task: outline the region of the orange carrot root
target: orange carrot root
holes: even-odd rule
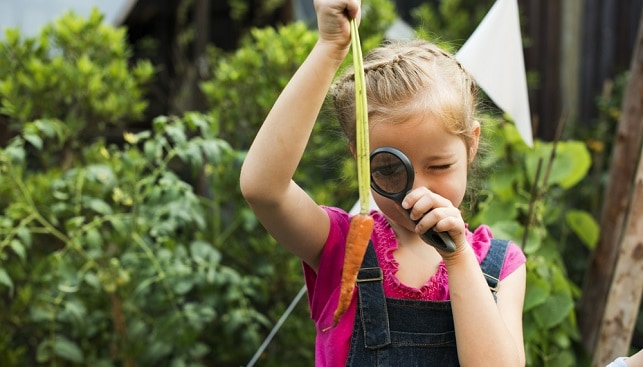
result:
[[[346,243],[344,263],[342,271],[342,275],[340,293],[337,306],[334,312],[333,325],[325,330],[335,327],[350,305],[355,287],[358,273],[362,263],[371,235],[374,224],[374,220],[370,215],[364,214],[357,214],[352,218],[347,236]]]

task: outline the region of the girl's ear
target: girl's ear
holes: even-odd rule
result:
[[[481,131],[481,126],[479,122],[480,121],[475,120],[473,124],[473,129],[469,146],[468,159],[469,163],[471,163],[474,159],[477,153],[479,144],[479,140]]]

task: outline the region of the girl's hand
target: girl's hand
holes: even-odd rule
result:
[[[465,223],[459,210],[447,199],[431,191],[425,187],[418,187],[407,194],[402,204],[403,208],[409,210],[410,219],[417,222],[415,229],[415,233],[422,234],[432,228],[437,232],[446,232],[453,240],[456,246],[456,250],[451,253],[438,250],[445,261],[449,258],[455,257],[460,253],[469,247],[465,234]]]
[[[359,23],[360,15],[360,0],[315,0],[314,3],[317,15],[317,19],[320,41],[335,44],[341,50],[347,52],[350,45],[350,19],[356,19]]]

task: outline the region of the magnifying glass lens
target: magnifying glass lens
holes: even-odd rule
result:
[[[399,157],[389,152],[381,152],[373,156],[371,160],[371,179],[376,186],[382,191],[391,194],[397,194],[407,190],[408,176],[407,169],[405,165]]]

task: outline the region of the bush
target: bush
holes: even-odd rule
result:
[[[155,365],[162,361],[169,361],[168,365],[199,365],[210,358],[231,357],[228,342],[243,345],[259,339],[259,328],[267,320],[250,306],[258,278],[243,275],[223,263],[216,245],[230,244],[230,234],[243,225],[243,210],[234,218],[227,218],[227,206],[240,198],[231,192],[224,197],[218,195],[210,200],[197,196],[190,181],[182,178],[169,167],[182,164],[186,177],[193,179],[203,166],[203,177],[217,189],[231,189],[220,177],[227,168],[238,164],[240,157],[223,141],[213,137],[213,122],[204,116],[189,114],[182,119],[159,117],[154,121],[154,130],[125,135],[126,143],[123,149],[98,142],[83,149],[82,164],[65,171],[58,169],[38,173],[29,171],[26,164],[31,144],[21,135],[15,138],[0,153],[0,190],[4,198],[0,223],[2,264],[0,272],[4,301],[11,309],[0,318],[5,333],[0,344],[1,365],[33,365],[40,363],[63,365]],[[40,120],[35,122],[43,140],[56,139],[49,131],[55,131],[58,123]],[[236,348],[246,355],[248,350]]]
[[[584,143],[572,140],[549,143],[536,140],[533,148],[529,148],[523,143],[513,124],[487,121],[490,127],[486,132],[491,138],[491,151],[482,163],[489,176],[489,181],[480,194],[470,224],[475,227],[481,224],[488,224],[496,237],[510,239],[521,245],[527,257],[527,284],[523,318],[524,340],[528,366],[578,366],[584,357],[580,343],[575,314],[575,303],[579,296],[579,289],[569,278],[563,256],[566,247],[582,245],[592,249],[598,241],[598,224],[588,212],[566,206],[568,191],[575,187],[587,174],[591,161],[589,152]]]
[[[22,130],[22,124],[39,119],[59,119],[67,128],[62,131],[68,135],[63,144],[80,143],[104,133],[109,126],[123,128],[126,123],[140,118],[148,103],[143,98],[144,86],[150,79],[154,71],[150,62],[142,61],[133,66],[129,66],[130,49],[126,42],[124,28],[116,29],[103,23],[103,16],[95,9],[88,18],[84,19],[72,13],[67,13],[53,23],[46,26],[37,37],[23,39],[17,29],[8,29],[5,34],[5,41],[0,44],[0,113],[7,117],[9,128],[16,133]]]

